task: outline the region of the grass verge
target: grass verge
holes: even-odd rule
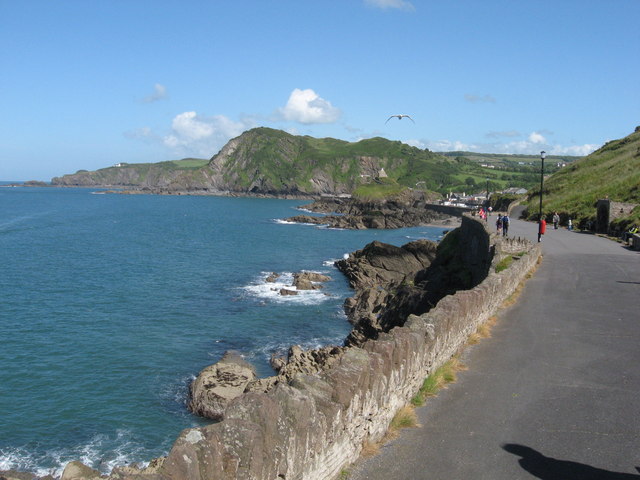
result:
[[[445,388],[447,384],[455,382],[457,378],[457,373],[465,368],[464,364],[460,361],[459,357],[455,356],[448,361],[425,379],[422,386],[416,395],[412,398],[411,403],[414,406],[422,406],[428,397],[435,396],[440,389]]]

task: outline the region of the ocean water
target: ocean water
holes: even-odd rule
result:
[[[306,348],[341,344],[350,328],[342,309],[343,300],[351,294],[345,279],[332,262],[374,240],[400,245],[417,238],[441,239],[444,228],[425,227],[385,231],[348,231],[282,222],[305,202],[288,200],[187,196],[113,195],[87,189],[35,188],[0,188],[0,470],[12,468],[59,475],[67,462],[77,459],[106,473],[114,466],[143,461],[166,454],[181,429],[208,423],[186,411],[188,384],[203,367],[217,361],[227,349],[239,350],[255,366],[260,377],[273,374],[267,361],[274,352],[285,352],[292,343]],[[264,279],[271,272],[283,273],[282,284],[297,270],[319,271],[333,277],[322,291],[281,298]]]

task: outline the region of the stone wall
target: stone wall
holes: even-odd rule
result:
[[[225,413],[225,420],[219,423],[183,431],[154,477],[175,480],[233,479],[254,480],[326,480],[336,477],[344,466],[357,459],[365,442],[375,442],[382,438],[397,410],[407,404],[429,374],[462,348],[471,334],[496,311],[538,261],[540,254],[539,246],[518,240],[503,240],[488,233],[480,222],[467,218],[463,223],[464,248],[493,248],[493,266],[506,255],[527,251],[524,255],[516,257],[511,267],[498,274],[492,273],[476,287],[444,298],[429,312],[420,316],[411,315],[406,324],[358,347],[349,348],[336,366],[321,374],[296,376],[289,385],[281,384],[268,393],[249,393],[231,402]],[[127,478],[141,477],[132,473]]]
[[[596,208],[596,232],[607,234],[611,233],[610,230],[610,226],[611,222],[618,218],[630,215],[637,204],[629,203],[615,202],[608,199],[601,199],[597,201]]]

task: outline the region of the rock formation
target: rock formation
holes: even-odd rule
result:
[[[192,383],[190,391],[190,400],[188,406],[193,413],[216,420],[222,419],[229,401],[241,395],[249,383],[257,379],[253,366],[246,362],[238,352],[228,351],[220,361],[203,369]]]
[[[327,225],[332,228],[355,229],[391,229],[433,224],[437,223],[442,224],[457,225],[458,221],[454,219],[449,215],[435,210],[428,202],[430,198],[423,192],[407,190],[397,195],[379,200],[363,200],[351,198],[346,199],[340,198],[322,199],[304,207],[308,211],[327,214],[322,216],[316,216],[305,214],[298,215],[288,218],[287,221],[312,224]]]
[[[343,272],[356,292],[356,296],[346,299],[344,307],[349,320],[355,326],[346,341],[347,345],[358,345],[367,340],[377,338],[380,332],[387,331],[394,326],[402,325],[410,313],[425,313],[439,295],[437,292],[428,291],[415,284],[416,276],[429,267],[436,257],[437,244],[427,240],[419,240],[400,247],[390,245],[375,241],[344,259],[336,262],[336,266]],[[437,286],[431,285],[432,289]]]

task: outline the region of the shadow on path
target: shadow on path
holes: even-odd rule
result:
[[[529,447],[517,444],[505,444],[501,447],[506,451],[520,457],[519,463],[521,467],[532,475],[543,480],[640,480],[640,475],[619,472],[615,472],[593,467],[585,464],[548,457]]]

